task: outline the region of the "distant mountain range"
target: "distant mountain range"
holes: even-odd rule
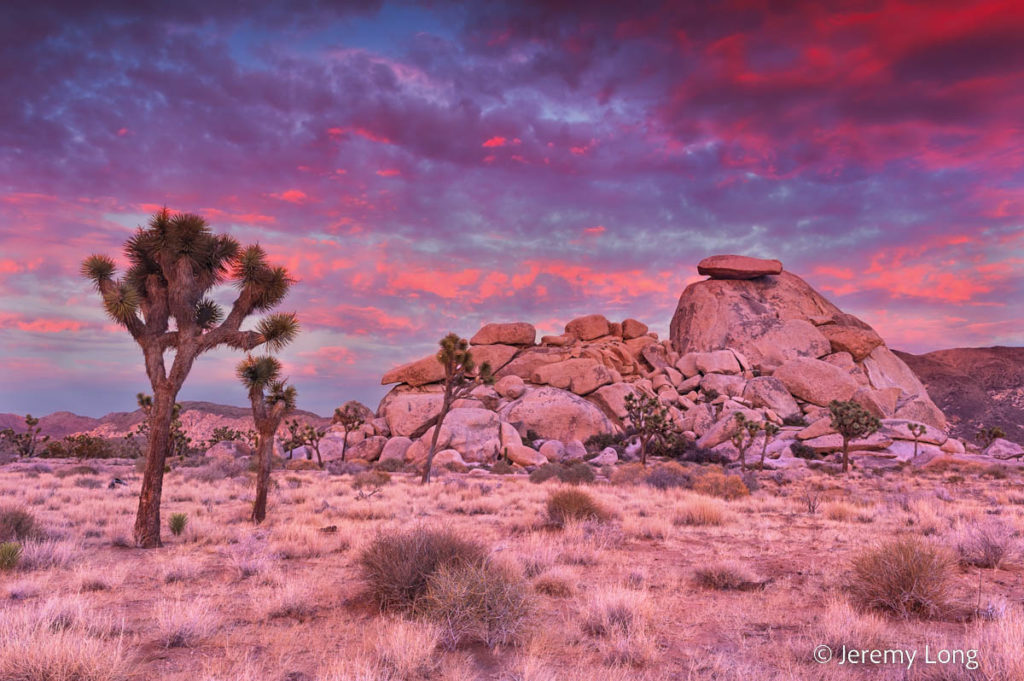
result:
[[[997,426],[1003,429],[1010,440],[1024,444],[1024,347],[993,347],[989,348],[960,348],[937,351],[921,355],[896,352],[925,384],[933,401],[943,410],[950,422],[952,433],[964,439],[973,440],[979,428]]]
[[[145,418],[142,409],[131,412],[114,412],[99,418],[84,417],[70,412],[57,412],[40,418],[42,433],[59,439],[71,434],[86,433],[103,437],[120,437],[133,430]],[[243,431],[253,428],[251,409],[199,401],[182,402],[181,419],[186,432],[195,442],[209,439],[216,428],[225,427]],[[320,426],[330,423],[330,419],[300,409],[288,417]],[[24,416],[6,413],[0,415],[0,429],[10,427],[18,431],[24,431]]]
[[[1012,441],[1024,443],[1024,347],[993,347],[989,348],[958,348],[917,355],[896,351],[897,355],[915,372],[926,386],[932,399],[945,413],[955,436],[971,441],[980,427],[999,426]],[[43,433],[58,438],[77,433],[88,433],[105,437],[120,437],[132,430],[143,420],[142,410],[115,412],[99,418],[87,417],[68,412],[58,412],[39,418]],[[183,402],[182,421],[189,436],[198,441],[208,439],[217,427],[228,427],[244,431],[253,427],[250,409],[207,402]],[[23,415],[0,414],[0,428],[11,427],[18,431],[24,430]],[[325,426],[331,419],[299,410],[292,418]]]

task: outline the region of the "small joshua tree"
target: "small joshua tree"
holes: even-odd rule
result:
[[[908,428],[914,439],[914,451],[913,456],[916,458],[918,454],[919,441],[926,431],[926,426],[923,424],[913,423],[909,423]]]
[[[365,419],[359,404],[351,400],[341,407],[335,409],[334,415],[332,421],[342,427],[343,431],[343,438],[341,460],[345,460],[348,442],[348,437],[350,433],[356,430],[365,423]]]
[[[996,426],[979,429],[976,438],[983,449],[987,449],[997,438],[1006,438],[1006,433],[1000,428]]]
[[[91,255],[82,264],[81,273],[95,285],[106,313],[129,333],[142,350],[146,373],[153,391],[145,466],[134,530],[135,543],[142,548],[160,547],[160,505],[166,457],[172,452],[171,428],[175,400],[198,357],[222,346],[248,351],[265,344],[273,348],[291,339],[295,327],[293,315],[270,315],[259,322],[255,331],[241,331],[241,325],[251,314],[271,311],[284,297],[293,281],[284,268],[269,265],[264,250],[257,244],[243,249],[232,237],[212,233],[203,217],[192,214],[172,214],[165,208],[154,215],[146,228],[140,228],[124,245],[129,267],[123,278],[115,278],[115,260],[105,255]],[[230,277],[239,291],[227,315],[210,296],[213,289]]]
[[[11,428],[6,428],[0,431],[0,436],[14,447],[19,456],[26,457],[32,456],[35,452],[37,445],[45,443],[50,439],[48,435],[39,436],[42,429],[39,425],[39,419],[27,413],[24,420],[26,427],[25,433],[17,433]]]
[[[773,438],[780,430],[778,425],[767,420],[761,427],[761,429],[764,433],[764,441],[760,458],[760,469],[763,470],[765,461],[767,448]]]
[[[478,372],[469,348],[469,342],[454,333],[450,333],[440,341],[440,349],[437,355],[437,359],[443,367],[445,372],[443,397],[441,409],[434,422],[434,429],[421,480],[424,485],[429,482],[433,459],[436,453],[438,439],[444,420],[455,401],[466,398],[478,384],[489,384],[493,382],[490,365],[486,362],[481,365]]]
[[[667,407],[661,404],[658,398],[644,393],[628,393],[624,400],[628,419],[639,440],[641,465],[646,466],[647,451],[650,443],[656,439],[664,441],[671,435],[672,430]]]
[[[300,446],[306,447],[306,460],[312,460],[312,453],[316,454],[318,466],[323,469],[323,464],[320,449],[320,442],[326,431],[309,424],[302,424],[296,419],[292,419],[287,425],[290,437],[284,445],[288,453],[288,458],[292,458],[292,452]],[[343,443],[343,458],[345,445]]]
[[[237,374],[247,389],[252,406],[254,420],[258,436],[257,452],[257,485],[251,518],[254,523],[261,523],[265,518],[275,434],[284,416],[295,408],[296,390],[281,378],[281,364],[276,358],[269,356],[253,357],[249,356],[238,365]]]
[[[731,437],[732,442],[739,452],[740,458],[741,470],[746,470],[745,456],[747,451],[752,444],[757,434],[761,429],[760,422],[746,419],[745,415],[741,412],[734,412],[734,419],[737,421],[738,427]]]
[[[829,405],[831,416],[831,427],[842,436],[843,446],[842,471],[847,473],[849,469],[849,447],[852,440],[865,437],[877,432],[881,425],[880,420],[855,401],[844,401],[832,400]]]

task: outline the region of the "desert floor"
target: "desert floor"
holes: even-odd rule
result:
[[[253,483],[247,475],[205,482],[192,468],[170,471],[164,484],[164,549],[131,549],[129,540],[140,480],[129,465],[89,462],[95,474],[73,462],[17,463],[0,468],[0,507],[33,513],[46,537],[26,542],[19,566],[0,575],[0,681],[98,681],[118,679],[326,681],[388,679],[587,679],[793,679],[1024,679],[1024,582],[1017,539],[1024,528],[1024,493],[1019,470],[943,467],[884,474],[758,473],[760,489],[730,502],[677,488],[661,490],[640,484],[590,484],[582,487],[612,513],[608,522],[573,522],[559,529],[548,524],[547,500],[562,483],[534,484],[522,477],[444,473],[427,486],[400,472],[373,494],[353,489],[353,478],[316,471],[277,471],[267,523],[255,528],[248,520]],[[448,527],[485,544],[493,557],[526,579],[533,605],[517,643],[492,649],[472,643],[448,650],[435,623],[378,612],[362,580],[357,556],[376,535],[419,527]],[[921,537],[957,556],[948,603],[935,617],[902,619],[863,607],[851,566],[856,555],[900,535]],[[817,663],[812,655],[818,645],[864,649],[917,650],[914,665]],[[979,535],[1007,554],[998,569],[969,565]],[[947,664],[937,663],[942,651],[977,650],[978,670],[967,669],[967,653]],[[175,512],[188,513],[189,524],[179,537],[166,530],[166,520]],[[106,488],[114,475],[126,479],[128,487]]]

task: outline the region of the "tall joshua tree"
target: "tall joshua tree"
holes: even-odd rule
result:
[[[171,214],[166,208],[156,213],[145,228],[140,228],[123,246],[129,265],[123,277],[115,278],[116,267],[112,257],[93,254],[82,263],[81,272],[96,285],[108,316],[125,328],[142,350],[146,370],[153,392],[153,405],[149,413],[149,437],[144,475],[134,530],[135,544],[147,548],[160,546],[160,503],[165,462],[171,445],[171,425],[175,400],[198,356],[222,345],[247,351],[264,344],[276,349],[296,335],[295,317],[289,313],[265,316],[252,331],[241,331],[242,322],[254,313],[268,312],[284,298],[292,282],[285,268],[268,265],[264,250],[257,244],[243,248],[231,237],[212,233],[203,217],[186,213]],[[208,296],[214,287],[228,279],[234,282],[239,292],[227,314]],[[164,362],[168,352],[174,352],[169,369]]]
[[[257,466],[257,485],[251,518],[254,523],[261,523],[265,518],[275,434],[284,416],[295,408],[296,389],[281,379],[281,364],[276,358],[269,356],[253,357],[249,356],[238,365],[237,374],[247,388],[252,407],[254,420],[258,436],[256,452]]]
[[[433,459],[436,453],[438,438],[444,420],[455,401],[468,397],[473,388],[482,383],[488,384],[493,382],[490,365],[486,362],[482,364],[478,372],[469,349],[469,342],[454,333],[450,333],[440,341],[440,349],[437,355],[437,359],[445,369],[443,400],[440,411],[434,423],[434,429],[421,480],[424,485],[429,482]]]
[[[842,470],[845,474],[849,469],[849,450],[851,441],[860,438],[866,437],[878,431],[881,426],[880,420],[853,400],[845,401],[832,400],[829,405],[831,416],[831,426],[842,436]]]

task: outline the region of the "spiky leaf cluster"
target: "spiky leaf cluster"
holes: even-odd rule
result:
[[[829,405],[831,416],[831,427],[847,441],[862,438],[877,432],[881,425],[880,420],[855,401],[844,401],[832,400]]]

